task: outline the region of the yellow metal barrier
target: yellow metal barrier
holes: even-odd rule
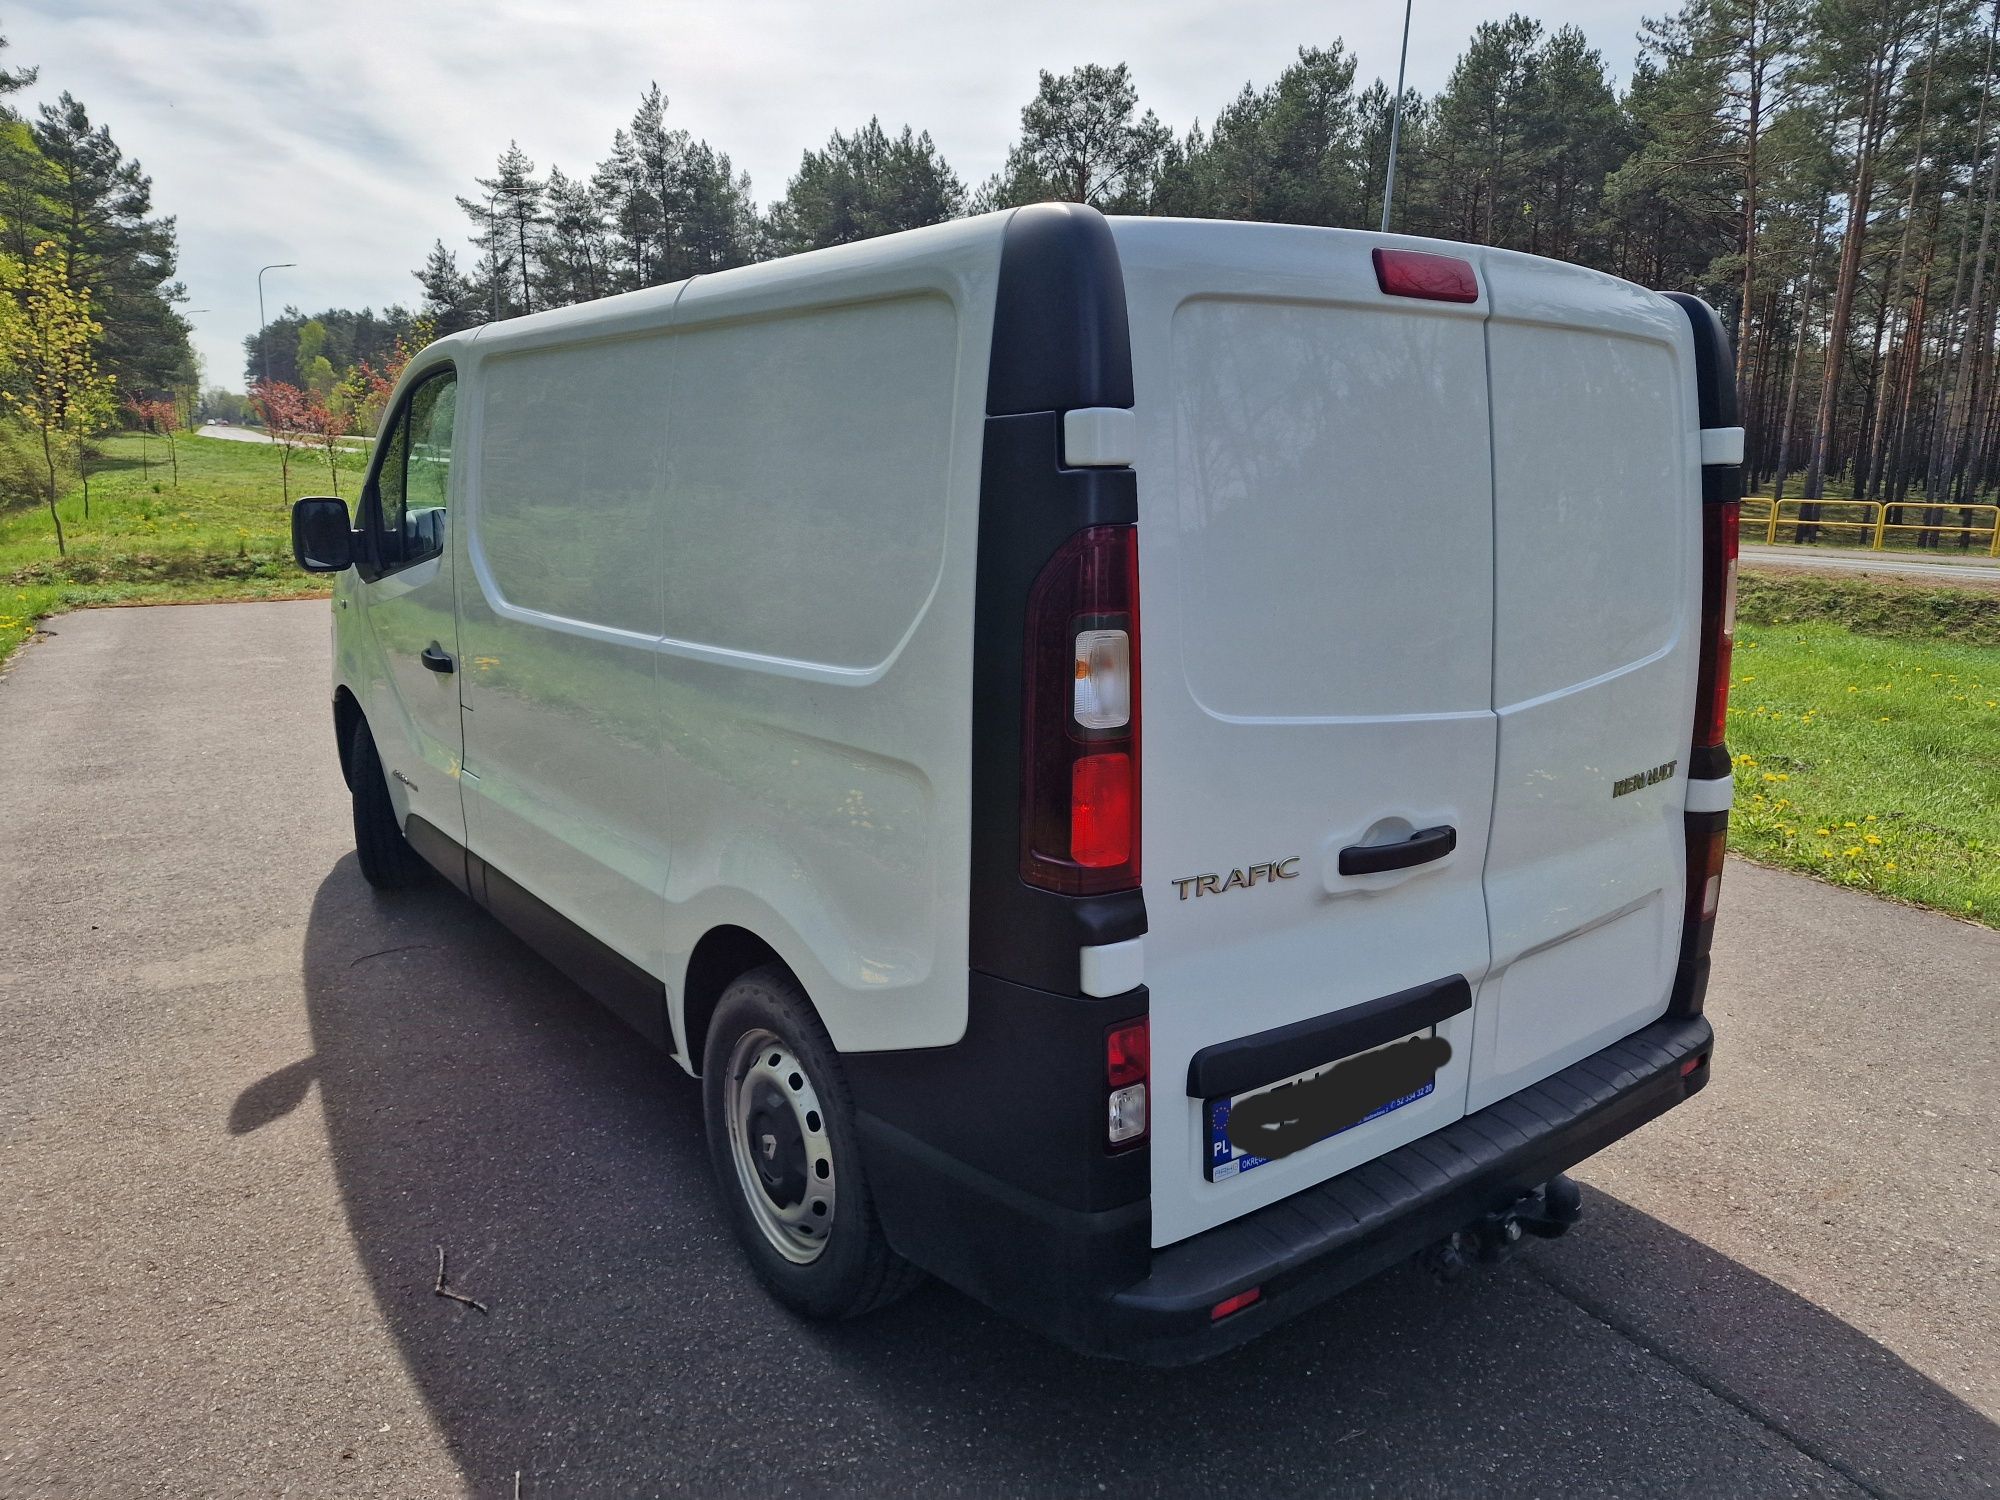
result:
[[[1955,533],[1985,540],[1987,555],[2000,556],[2000,505],[1949,503],[1936,507],[1942,518],[1935,523],[1918,520],[1890,520],[1892,512],[1921,517],[1930,506],[1924,501],[1883,502],[1824,498],[1814,501],[1790,497],[1774,504],[1768,496],[1752,496],[1743,498],[1742,527],[1746,534],[1761,526],[1766,544],[1776,544],[1780,526],[1792,527],[1794,541],[1801,525],[1867,538],[1862,544],[1872,550],[1884,550],[1890,533]],[[1802,515],[1806,505],[1818,505],[1820,513],[1816,520]],[[1965,525],[1967,517],[1984,517],[1982,524]]]

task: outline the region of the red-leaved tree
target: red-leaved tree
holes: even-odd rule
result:
[[[304,392],[300,415],[304,429],[323,450],[328,461],[334,495],[339,497],[338,460],[341,438],[350,430],[352,414],[350,406],[343,400],[330,401],[317,393]]]
[[[289,505],[289,463],[294,451],[314,441],[313,422],[308,408],[309,394],[286,382],[259,382],[253,388],[250,398],[251,406],[260,413],[268,438],[279,447],[281,456],[281,476],[285,502]]]

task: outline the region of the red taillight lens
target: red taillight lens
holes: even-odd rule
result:
[[[1136,529],[1121,525],[1089,528],[1068,539],[1042,571],[1029,597],[1025,665],[1021,877],[1030,884],[1067,894],[1093,894],[1133,888],[1140,883],[1140,646]]]
[[[1739,503],[1703,505],[1703,603],[1695,727],[1692,743],[1698,748],[1720,746],[1725,739],[1727,702],[1732,658],[1739,544]]]
[[[1389,295],[1457,303],[1471,303],[1478,300],[1479,288],[1472,265],[1467,260],[1418,251],[1376,248],[1372,254],[1379,290]]]
[[[1143,1018],[1137,1021],[1121,1025],[1108,1032],[1106,1038],[1106,1072],[1108,1086],[1114,1090],[1147,1081],[1150,1062],[1149,1021]]]
[[[1133,828],[1131,758],[1124,753],[1086,755],[1072,764],[1071,855],[1078,865],[1099,869],[1119,867],[1129,863]]]

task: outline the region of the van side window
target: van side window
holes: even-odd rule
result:
[[[391,572],[426,560],[442,552],[455,418],[456,380],[448,368],[419,382],[403,403],[382,442],[370,522],[379,574]]]

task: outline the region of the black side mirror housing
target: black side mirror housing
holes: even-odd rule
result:
[[[338,498],[310,497],[295,501],[292,510],[292,536],[295,558],[302,569],[310,573],[337,573],[354,565],[355,537],[346,503]]]

